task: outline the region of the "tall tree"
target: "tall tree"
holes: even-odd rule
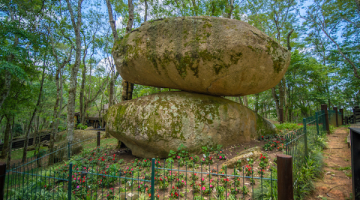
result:
[[[42,94],[43,90],[43,86],[45,78],[45,71],[46,67],[44,63],[41,79],[41,83],[40,86],[39,93],[36,105],[35,106],[34,110],[31,116],[28,126],[27,131],[24,138],[25,140],[25,142],[23,150],[23,154],[22,161],[24,163],[26,161],[27,155],[28,142],[30,130],[32,124],[41,102]],[[46,62],[46,54],[44,61],[46,64],[45,60]]]
[[[74,133],[74,128],[75,106],[75,102],[77,83],[77,76],[81,61],[81,37],[80,33],[81,29],[81,23],[82,15],[81,11],[82,5],[83,0],[78,0],[77,5],[77,14],[75,15],[73,11],[73,6],[70,2],[70,0],[66,0],[69,13],[70,13],[72,25],[75,33],[75,40],[76,38],[75,47],[75,62],[71,67],[69,88],[68,95],[69,95],[67,109],[67,139],[70,143],[71,142],[73,141]]]
[[[133,99],[132,98],[132,96],[134,85],[134,84],[129,82],[124,79],[123,78],[122,85],[123,89],[122,94],[122,101],[129,100]],[[132,0],[128,0],[129,16],[129,17],[126,29],[126,34],[130,33],[131,30],[133,25],[134,17],[134,6]]]

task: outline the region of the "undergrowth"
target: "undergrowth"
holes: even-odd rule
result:
[[[304,199],[313,192],[315,188],[314,184],[315,180],[323,176],[323,171],[324,163],[322,154],[322,150],[327,147],[326,138],[326,134],[322,134],[318,135],[316,131],[315,127],[309,128],[307,133],[308,139],[308,158],[305,158],[304,140],[300,139],[296,144],[296,153],[292,155],[295,160],[293,167],[294,193],[295,199]],[[277,199],[277,184],[273,182],[271,191],[271,181],[264,181],[262,189],[260,187],[254,190],[254,199],[262,199],[264,200]],[[277,171],[276,162],[274,162],[274,166],[272,166],[272,178],[277,178]],[[270,178],[269,176],[265,178]]]
[[[274,124],[278,130],[282,131],[283,130],[296,130],[302,128],[303,126],[296,123],[283,123],[281,124]]]

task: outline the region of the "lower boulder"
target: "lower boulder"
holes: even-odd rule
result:
[[[147,158],[156,157],[165,158],[171,149],[175,151],[182,143],[190,153],[199,153],[202,146],[215,146],[219,144],[225,147],[243,142],[247,142],[262,135],[266,135],[275,134],[274,125],[269,122],[248,108],[228,99],[208,95],[184,92],[165,92],[156,94],[145,96],[132,100],[124,101],[109,108],[105,118],[107,123],[106,130],[113,136],[124,143],[127,147],[131,149],[134,156]]]

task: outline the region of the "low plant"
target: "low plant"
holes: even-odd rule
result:
[[[84,130],[89,127],[86,127],[88,126],[81,124],[83,123],[79,123],[76,127],[77,127],[77,129]]]

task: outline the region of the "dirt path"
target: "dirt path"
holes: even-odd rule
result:
[[[346,142],[347,135],[349,134],[349,129],[344,127],[335,130],[335,134],[328,135],[328,149],[324,149],[324,159],[325,163],[324,172],[324,176],[322,180],[318,180],[315,185],[316,188],[314,194],[308,199],[315,200],[319,199],[324,200],[344,200],[349,199],[350,193],[352,192],[351,167],[351,151]]]

